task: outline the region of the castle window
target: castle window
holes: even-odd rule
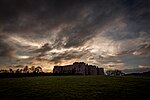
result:
[[[80,64],[79,67],[80,69]]]

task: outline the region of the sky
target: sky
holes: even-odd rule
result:
[[[123,70],[127,72],[131,72],[146,71],[150,70],[150,0],[0,0],[0,67],[1,69],[13,67],[20,64],[19,68],[25,65],[31,66],[35,65],[39,65],[46,71],[52,71],[54,65],[66,65],[71,64],[74,62],[83,62],[101,67],[102,67],[106,70],[112,69],[116,69]]]

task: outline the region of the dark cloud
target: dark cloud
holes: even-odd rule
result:
[[[149,55],[150,53],[150,44],[142,44],[144,45],[140,45],[140,46],[135,52],[136,54],[136,52],[140,54],[138,55]]]
[[[13,46],[9,45],[6,41],[7,40],[7,36],[1,36],[0,34],[0,57],[6,57],[13,58],[15,54],[16,50]]]
[[[119,58],[125,63],[124,65],[129,68],[135,68],[139,66],[139,65],[148,66],[150,65],[150,61],[149,63],[150,57],[148,55],[144,56],[140,55],[142,56],[138,56],[134,55],[135,56],[131,55],[125,55],[127,56],[123,56]]]
[[[150,1],[148,0],[142,1],[144,0],[123,0],[122,2],[125,9],[124,12],[123,16],[124,15],[125,15],[123,20],[126,25],[123,29],[119,30],[118,31],[118,26],[115,27],[108,31],[105,35],[110,37],[111,38],[115,40],[121,40],[134,39],[140,37],[141,37],[140,31],[141,32],[146,32],[149,37],[150,35],[150,30],[149,32],[150,24]]]
[[[26,37],[26,34],[28,34],[27,38],[28,37],[32,38],[47,37],[47,34],[52,34],[50,33],[44,33],[46,32],[56,28],[60,26],[61,25],[66,25],[66,26],[58,35],[58,41],[61,41],[62,36],[63,37],[67,37],[67,39],[65,47],[79,46],[84,44],[86,41],[95,36],[97,29],[101,29],[106,24],[113,19],[119,17],[123,10],[124,10],[122,6],[123,6],[119,0],[115,0],[119,3],[115,5],[117,6],[112,6],[115,2],[116,1],[111,1],[107,2],[103,0],[102,1],[94,0],[78,0],[70,1],[66,0],[62,1],[52,0],[53,1],[45,0],[44,1],[40,0],[36,1],[32,0],[26,0],[22,1],[16,0],[12,1],[8,0],[9,1],[4,1],[2,0],[1,3],[1,7],[2,20],[5,22],[1,24],[2,26],[2,32],[14,33],[18,33]],[[36,34],[34,37],[31,35]],[[117,11],[115,10],[118,9]]]
[[[87,50],[81,49],[84,51],[72,50],[67,50],[63,52],[59,53],[55,53],[54,51],[54,53],[46,54],[43,55],[39,54],[36,58],[36,60],[41,61],[46,61],[50,63],[54,63],[56,64],[60,63],[59,64],[64,62],[62,61],[68,61],[74,59],[80,59],[80,58],[90,52]],[[49,56],[49,57],[49,58],[45,59],[44,56]],[[50,56],[52,56],[52,57],[51,59]]]
[[[149,42],[150,34],[150,0],[85,0],[22,0],[0,0],[0,54],[1,58],[5,58],[18,57],[18,62],[23,62],[28,63],[35,59],[40,61],[44,60],[50,62],[60,63],[64,60],[79,59],[81,58],[82,60],[100,64],[100,63],[105,64],[112,62],[115,63],[126,63],[126,55],[134,56],[136,55],[135,59],[139,56],[149,56],[150,52],[150,40]],[[88,57],[83,57],[85,55]]]
[[[52,49],[48,43],[45,44],[40,48],[33,51],[35,53],[44,53],[48,51],[52,50]]]
[[[0,35],[0,66],[3,67],[9,66],[11,64],[16,63],[15,58],[16,60],[16,48],[8,43],[7,42],[8,37],[4,35]]]
[[[65,24],[73,22],[78,18],[79,14],[80,8],[83,8],[85,4],[81,2],[79,2],[79,0],[72,1],[66,0],[62,1],[54,0],[48,1],[50,0],[43,0],[45,1],[40,0],[36,1],[37,0],[25,0],[21,1],[17,0],[10,0],[4,1],[6,0],[1,0],[1,17],[3,28],[3,32],[22,32],[20,33],[27,32],[31,32],[42,33],[48,30],[49,29],[53,29],[53,28],[58,26],[61,24],[65,23]],[[86,0],[86,4],[88,3]],[[78,9],[75,8],[77,7]],[[77,14],[74,14],[75,13]]]
[[[120,55],[138,55],[136,56],[143,55],[150,55],[150,42],[146,42],[146,43],[141,44],[136,47],[136,48],[129,50],[123,51],[117,54]]]
[[[124,69],[123,72],[128,73],[137,73],[146,72],[150,70],[150,68],[146,67],[148,68],[138,68],[128,69]]]

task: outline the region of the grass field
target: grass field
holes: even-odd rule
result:
[[[150,78],[146,77],[116,77],[96,76],[40,76],[38,77],[33,77],[13,78],[1,78],[0,81],[0,100],[23,100],[21,99],[28,100],[57,100],[107,100],[130,100],[128,99],[135,100],[150,100]]]

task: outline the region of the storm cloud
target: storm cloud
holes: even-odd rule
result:
[[[108,0],[110,1],[102,0],[37,0],[1,0],[0,3],[0,59],[3,59],[3,61],[0,65],[10,65],[21,62],[26,64],[41,63],[43,62],[52,64],[51,67],[52,70],[52,65],[59,64],[61,65],[69,63],[73,63],[73,61],[83,61],[89,63],[98,65],[107,69],[109,69],[110,65],[117,66],[121,67],[115,67],[120,69],[129,68],[133,65],[136,69],[140,65],[144,65],[143,61],[137,65],[133,60],[132,64],[125,57],[129,55],[129,59],[137,59],[140,57],[147,60],[150,59],[149,53],[150,41],[150,4],[149,0]],[[7,58],[11,58],[14,59],[10,62],[8,62]],[[147,62],[146,66],[150,65],[150,63]]]
[[[0,34],[0,56],[3,57],[7,57],[12,58],[14,55],[16,51],[15,48],[8,44],[7,41],[5,41],[7,38],[7,36],[1,36]]]

